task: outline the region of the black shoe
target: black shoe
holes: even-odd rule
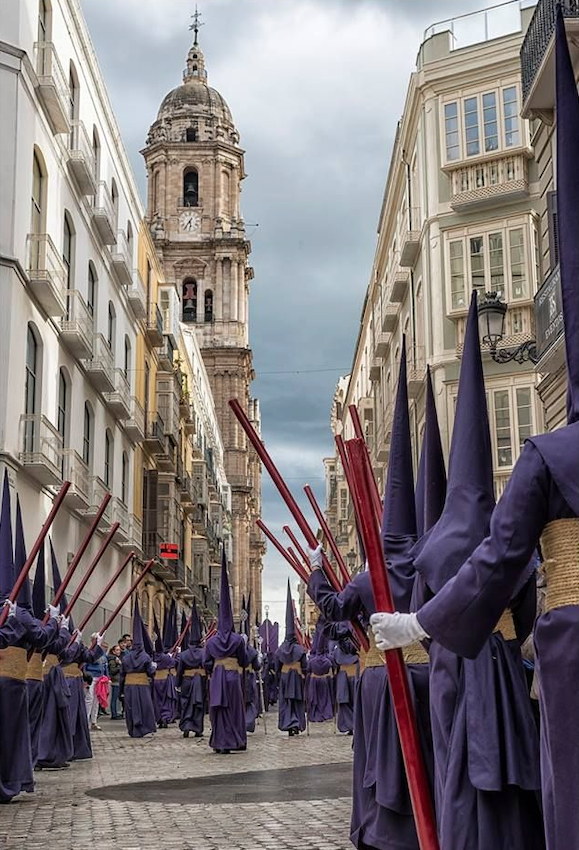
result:
[[[201,738],[203,737],[203,733],[199,732],[195,732],[195,738]]]
[[[184,731],[183,734],[183,738],[189,738],[190,733],[188,732],[190,731]]]

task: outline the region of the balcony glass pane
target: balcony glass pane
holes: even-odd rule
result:
[[[458,112],[457,103],[456,102],[445,105],[445,125],[446,147],[446,156],[448,161],[458,160],[460,152],[459,147],[458,122]]]
[[[531,387],[525,387],[516,389],[517,411],[519,448],[521,450],[526,439],[532,436],[532,419],[531,396]]]
[[[470,239],[471,280],[473,289],[481,291],[484,291],[485,287],[484,248],[483,237],[475,237]]]
[[[479,134],[479,127],[478,108],[477,97],[464,99],[464,115],[466,143],[466,152],[467,156],[477,155],[480,153]]]
[[[517,90],[515,86],[503,89],[503,110],[505,137],[505,147],[511,147],[520,144],[519,121],[519,111]]]
[[[512,299],[520,299],[528,297],[528,290],[525,265],[524,240],[522,227],[514,230],[509,231],[509,243],[511,272],[512,294]]]
[[[506,467],[512,465],[512,453],[509,400],[509,393],[505,390],[494,392],[495,429],[496,433],[498,467]]]
[[[489,236],[489,258],[490,280],[491,291],[495,291],[502,296],[504,293],[504,269],[503,246],[503,238],[502,233],[491,233]]]
[[[453,310],[465,306],[465,287],[463,241],[455,241],[450,243],[449,247],[451,286],[451,301]]]
[[[485,150],[486,152],[498,150],[498,126],[497,119],[496,96],[495,92],[491,92],[483,95],[483,120],[484,128]]]

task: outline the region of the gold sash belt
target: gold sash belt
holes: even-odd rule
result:
[[[172,671],[168,669],[165,669],[161,670],[157,670],[155,673],[155,679],[159,681],[162,681],[168,679],[171,674]]]
[[[78,663],[71,663],[62,667],[62,670],[66,678],[76,678],[82,676],[82,674]]]
[[[145,672],[133,672],[131,673],[127,673],[125,677],[125,685],[149,685],[151,681]]]
[[[9,647],[0,651],[0,677],[9,678],[24,682],[26,678],[27,662],[27,649],[18,647]]]
[[[429,657],[428,653],[424,648],[421,643],[418,641],[402,649],[404,661],[407,664],[429,664]]]
[[[313,673],[310,673],[311,678],[315,678],[320,679],[327,678],[332,676],[332,672],[328,672],[323,674],[318,674],[311,672]]]
[[[243,672],[243,668],[239,665],[236,659],[228,657],[226,658],[215,659],[215,666],[223,667],[227,671],[232,671],[236,672],[240,674]]]
[[[544,559],[542,569],[546,577],[545,613],[556,608],[571,605],[579,605],[579,519],[575,518],[553,520],[544,528],[541,538],[541,547]]]
[[[35,651],[27,662],[26,678],[30,680],[43,681],[43,664],[42,655]]]
[[[354,664],[350,664],[346,665],[340,665],[340,672],[345,672],[348,677],[355,677],[358,672],[358,665]]]
[[[281,673],[288,673],[293,670],[297,671],[300,675],[304,675],[303,674],[301,666],[301,662],[290,662],[292,663],[283,664],[281,669]]]
[[[206,672],[204,668],[191,668],[184,671],[183,674],[184,677],[194,677],[195,675],[206,676]]]
[[[515,640],[517,639],[516,631],[512,613],[510,609],[505,609],[498,622],[493,632],[494,633],[500,632],[506,641]]]
[[[44,676],[48,675],[52,668],[58,666],[59,663],[58,658],[55,654],[49,654],[45,659],[43,664],[43,668]]]
[[[384,665],[385,661],[383,652],[377,648],[373,631],[370,629],[369,639],[370,647],[367,653],[361,655],[361,668],[378,667]],[[406,664],[422,664],[429,663],[429,655],[420,642],[416,642],[406,647],[402,648],[403,659]]]

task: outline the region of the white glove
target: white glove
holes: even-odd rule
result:
[[[50,604],[49,604],[45,612],[45,613],[49,613],[50,620],[51,619],[55,619],[59,617],[60,615],[60,609],[58,606],[54,606]]]
[[[176,654],[180,654],[182,651],[181,645],[180,647],[179,645],[176,649]]]
[[[263,660],[263,654],[260,652],[258,652],[257,659],[258,663],[261,664],[262,664]]]
[[[16,615],[17,607],[16,603],[8,599],[6,599],[3,604],[8,608],[8,618]]]
[[[104,641],[105,637],[104,633],[102,634],[98,633],[96,636],[96,642],[98,647],[102,647],[101,646]]]
[[[82,633],[83,632],[77,631],[74,642],[79,645],[82,641]]]
[[[157,663],[155,662],[151,662],[151,666],[154,672],[155,671],[157,670]]]
[[[69,626],[69,619],[71,618],[64,616],[62,613],[59,617],[60,627],[64,629],[68,630]]]
[[[421,626],[415,613],[407,614],[396,612],[392,614],[381,612],[373,614],[370,618],[370,623],[374,633],[377,647],[383,651],[404,647],[418,641],[429,637]]]
[[[321,544],[317,544],[319,545],[314,549],[308,547],[308,553],[310,564],[312,568],[322,568],[323,549]]]

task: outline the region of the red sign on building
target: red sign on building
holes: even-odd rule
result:
[[[179,553],[179,549],[178,544],[172,543],[161,543],[159,549],[159,554],[161,559],[168,560],[174,560],[178,559]]]

